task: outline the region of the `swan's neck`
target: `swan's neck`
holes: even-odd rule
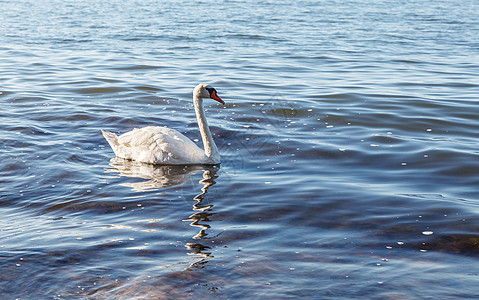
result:
[[[212,159],[215,163],[219,163],[219,152],[211,134],[205,115],[203,107],[203,99],[194,95],[194,105],[199,129],[201,134],[202,140],[204,146],[205,154],[207,157]]]

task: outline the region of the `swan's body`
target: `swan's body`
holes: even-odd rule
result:
[[[193,142],[185,136],[176,130],[165,127],[154,126],[150,126],[139,129],[135,129],[119,136],[113,133],[102,130],[103,135],[110,145],[117,157],[140,162],[152,164],[184,165],[191,164],[220,164],[220,158],[219,152],[210,132],[204,113],[203,106],[203,98],[211,98],[223,104],[225,103],[218,96],[215,89],[208,85],[204,84],[200,84],[193,90],[193,100],[199,128],[205,150],[200,148]]]

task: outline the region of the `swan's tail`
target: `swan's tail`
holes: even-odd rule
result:
[[[109,144],[111,148],[115,151],[119,145],[117,135],[114,133],[107,131],[105,131],[101,129],[101,131],[103,135]]]

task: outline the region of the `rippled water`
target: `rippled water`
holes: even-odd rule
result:
[[[0,168],[0,294],[3,299],[178,299],[285,298],[450,299],[478,297],[479,269],[479,108],[479,9],[476,1],[374,1],[188,1],[19,1],[0,1],[0,102],[1,161]],[[151,166],[115,159],[99,129],[122,133],[143,125],[166,125],[201,143],[190,97],[193,87],[202,81],[213,85],[226,103],[225,108],[213,101],[206,103],[208,119],[222,156],[222,166]]]

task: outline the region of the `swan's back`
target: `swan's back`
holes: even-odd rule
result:
[[[133,130],[117,137],[114,133],[102,131],[104,136],[114,151],[117,157],[152,164],[192,164],[203,163],[207,160],[203,150],[182,134],[176,130],[165,127],[152,126],[142,128]]]

